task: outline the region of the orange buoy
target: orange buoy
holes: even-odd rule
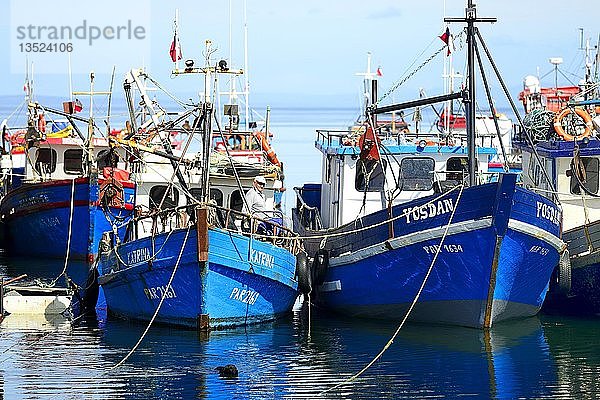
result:
[[[268,161],[274,165],[277,165],[281,167],[281,163],[278,159],[276,154],[267,141],[265,133],[261,132],[256,132],[252,134],[259,140],[262,148],[262,150],[266,153]]]
[[[562,125],[562,120],[574,110],[570,108],[565,108],[558,113],[555,118],[554,123],[554,128],[557,134],[567,141],[573,141],[577,136],[582,138],[587,137],[590,135],[592,127],[592,119],[585,109],[579,107],[575,107],[574,111],[584,122],[586,126],[584,132],[580,135],[573,135],[566,133]]]

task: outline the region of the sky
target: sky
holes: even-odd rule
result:
[[[216,57],[228,60],[231,67],[244,67],[244,3],[246,7],[248,54],[248,75],[252,101],[298,107],[351,107],[360,101],[361,78],[355,74],[366,69],[367,53],[372,53],[372,68],[382,67],[383,75],[379,81],[379,94],[385,93],[444,44],[438,37],[444,30],[443,16],[464,17],[465,0],[431,0],[409,1],[306,0],[294,2],[278,0],[162,1],[155,0],[125,1],[2,0],[0,12],[9,17],[0,19],[0,43],[4,50],[5,62],[0,63],[0,95],[22,96],[26,65],[33,62],[36,94],[69,97],[69,57],[65,46],[70,42],[73,46],[70,56],[72,90],[88,90],[90,70],[95,71],[95,90],[107,90],[114,65],[116,86],[120,88],[125,72],[131,68],[145,67],[152,76],[176,95],[190,98],[200,87],[200,82],[171,77],[172,63],[169,56],[176,10],[179,14],[179,34],[184,59],[193,59],[201,66],[205,39],[211,39],[217,49]],[[595,46],[598,40],[597,13],[589,8],[593,0],[547,1],[508,0],[500,1],[475,1],[479,17],[497,17],[498,23],[481,25],[480,30],[512,95],[516,99],[525,75],[543,75],[552,71],[549,57],[562,57],[561,70],[576,83],[583,74],[579,27]],[[443,93],[443,52],[394,92],[390,99],[401,101],[417,98],[421,89],[429,96]],[[464,52],[457,41],[452,65],[459,72],[465,72]],[[37,42],[48,43],[55,51],[43,53],[27,51],[27,47]],[[85,39],[70,40],[63,35],[84,25]],[[449,28],[454,35],[461,33],[462,25],[452,24]],[[552,86],[555,75],[551,73],[542,82]],[[498,84],[493,85],[494,97],[499,96]],[[119,27],[129,27],[120,31],[120,38],[114,37]],[[561,74],[558,84],[568,84]],[[106,33],[106,37],[94,38],[99,32]],[[62,26],[63,38],[55,36]],[[52,27],[56,30],[54,38],[49,37]]]

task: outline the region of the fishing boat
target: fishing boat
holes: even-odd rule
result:
[[[474,129],[475,105],[473,101],[466,101],[468,130],[466,146],[429,139],[423,135],[387,136],[377,129],[376,118],[381,113],[458,99],[475,99],[475,53],[481,47],[493,63],[484,42],[474,26],[475,22],[493,22],[493,18],[477,18],[475,6],[469,0],[465,18],[451,19],[447,22],[467,22],[469,79],[466,91],[387,106],[378,105],[375,98],[367,111],[369,123],[355,141],[350,132],[317,131],[316,147],[322,154],[322,179],[320,183],[308,183],[297,189],[297,205],[293,212],[294,229],[303,239],[305,248],[312,262],[309,290],[304,293],[319,306],[356,317],[417,321],[485,328],[504,320],[535,315],[542,306],[551,276],[564,244],[560,239],[561,210],[554,201],[518,185],[516,173],[501,172],[495,181],[485,177],[489,160],[496,153],[494,148],[478,146]]]
[[[150,122],[145,129],[161,139],[153,140],[145,134],[148,145],[142,146],[136,136],[114,140],[121,145],[150,153],[140,159],[143,163],[132,176],[138,184],[136,198],[141,215],[131,221],[128,236],[120,243],[108,232],[98,268],[99,282],[104,292],[109,315],[132,320],[150,321],[174,326],[204,330],[227,328],[272,320],[290,312],[298,294],[296,266],[300,248],[293,232],[283,225],[282,214],[277,208],[282,186],[282,165],[268,146],[268,127],[263,134],[238,129],[237,108],[231,104],[223,106],[229,125],[213,127],[212,120],[218,121],[211,99],[213,79],[220,74],[240,74],[244,71],[229,68],[226,61],[213,62],[211,42],[207,40],[204,67],[194,67],[191,60],[186,61],[186,68],[173,70],[174,76],[204,75],[204,91],[200,103],[187,112],[177,116],[174,123],[158,121],[160,112],[152,109],[153,102],[146,94],[139,70],[128,73],[125,86],[134,84],[141,94],[141,103],[147,108]],[[243,194],[258,176],[262,178],[267,210],[252,214]],[[172,132],[187,134],[186,143],[181,146],[174,144],[154,150],[163,143],[178,136]],[[186,154],[189,142],[195,138],[201,138],[201,151],[196,154]],[[192,123],[185,123],[186,115]]]
[[[547,196],[556,195],[561,204],[563,213],[563,240],[567,246],[551,282],[550,289],[544,308],[550,312],[596,314],[600,313],[600,211],[599,188],[600,138],[600,92],[593,78],[589,41],[586,43],[586,73],[581,86],[559,86],[556,82],[553,88],[542,87],[539,80],[531,75],[525,79],[525,90],[519,94],[526,112],[521,133],[516,142],[523,152],[523,183]],[[538,157],[552,174],[545,176],[538,166]],[[554,64],[558,66],[558,59],[553,57]],[[529,141],[523,133],[534,139]]]
[[[11,149],[3,158],[14,158],[16,152],[22,151],[26,160],[22,167],[13,163],[11,168],[4,169],[4,185],[5,193],[0,203],[0,219],[4,237],[4,247],[8,255],[58,259],[64,260],[63,266],[56,263],[38,264],[42,268],[56,265],[54,285],[62,277],[62,282],[78,292],[77,299],[88,299],[87,294],[96,294],[95,290],[87,291],[93,280],[91,274],[97,255],[99,243],[103,232],[114,229],[118,237],[124,237],[127,219],[132,215],[135,192],[133,184],[129,179],[123,152],[110,146],[107,138],[95,135],[98,130],[93,121],[93,114],[88,118],[82,118],[66,108],[62,110],[42,105],[30,98],[28,105],[28,121],[24,133],[18,130],[10,137]],[[30,276],[48,276],[48,271],[33,271],[28,271]],[[95,304],[95,298],[89,298],[90,304]],[[64,105],[69,105],[74,102],[68,101]]]

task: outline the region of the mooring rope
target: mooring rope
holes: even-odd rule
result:
[[[344,236],[351,234],[358,233],[380,226],[384,225],[407,216],[413,210],[407,209],[400,214],[394,217],[386,219],[380,222],[359,228],[351,230],[326,234],[321,234],[305,236],[295,236],[289,238],[295,240],[312,239],[328,239],[333,237]],[[461,193],[465,185],[461,184],[456,186],[425,203],[417,207],[419,208],[424,207],[437,201],[445,197],[454,191],[460,189]],[[254,237],[268,239],[276,238],[277,236],[258,234],[254,232]],[[222,229],[229,230],[224,228]]]
[[[48,286],[54,286],[60,277],[66,274],[70,252],[70,248],[72,235],[72,231],[74,208],[75,184],[75,179],[72,180],[71,191],[70,212],[69,223],[68,236],[66,254],[64,267],[62,271]]]
[[[167,293],[168,293],[175,275],[178,269],[180,261],[184,251],[185,247],[189,235],[191,224],[188,228],[175,265],[172,273],[164,291],[163,292],[159,303],[153,315],[144,331],[139,339],[132,349],[128,353],[124,358],[112,367],[106,372],[103,375],[117,368],[123,364],[135,351],[139,346],[145,337],[157,316],[166,297]]]
[[[338,384],[319,393],[320,396],[355,380],[373,365],[393,343],[411,313],[417,302],[431,273],[439,254],[440,254],[441,250],[456,211],[463,192],[464,185],[461,185],[461,188],[457,198],[457,203],[450,216],[449,220],[432,261],[422,283],[406,313],[400,324],[392,336],[383,348],[364,368],[354,375]]]

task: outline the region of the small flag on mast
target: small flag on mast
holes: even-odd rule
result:
[[[449,27],[447,27],[445,32],[441,35],[439,37],[447,46],[447,55],[449,55],[454,51],[453,38],[449,30]]]
[[[176,13],[176,18],[174,26],[174,35],[173,40],[171,44],[169,53],[171,58],[173,62],[177,62],[177,61],[182,59],[182,51],[178,36],[178,26],[177,15]]]
[[[75,113],[80,112],[83,110],[83,106],[80,100],[76,98],[73,104],[73,108]]]
[[[377,70],[376,71],[376,75],[379,76],[383,76],[383,72],[381,66],[378,66]]]

